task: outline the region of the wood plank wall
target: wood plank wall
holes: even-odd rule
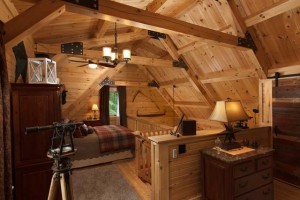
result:
[[[170,199],[174,200],[195,199],[201,199],[201,192],[202,184],[201,179],[202,175],[201,162],[201,150],[204,149],[213,147],[215,139],[219,135],[205,135],[209,130],[202,130],[200,137],[193,136],[187,137],[181,137],[175,140],[170,138],[170,136],[156,136],[157,139],[150,138],[151,142],[152,160],[151,159],[152,165],[152,199]],[[251,143],[255,141],[262,147],[271,147],[272,145],[270,127],[258,127],[250,129],[246,129],[236,134],[237,142],[246,139]],[[184,144],[186,148],[186,152],[182,154],[178,154],[177,158],[172,158],[173,149],[177,149],[179,153],[179,146]],[[156,140],[160,142],[153,142],[153,140]],[[167,137],[166,141],[162,140]],[[163,190],[160,188],[168,188]],[[163,148],[166,151],[162,151]],[[161,139],[157,138],[161,137]]]
[[[164,99],[160,95],[155,88],[145,87],[127,87],[127,116],[138,117],[144,120],[154,123],[162,124],[170,126],[174,126],[177,122],[178,117]],[[149,116],[138,116],[137,113],[142,114],[150,114]],[[159,116],[151,116],[151,114],[157,114]],[[152,131],[147,129],[146,131]],[[159,114],[162,114],[160,117]]]

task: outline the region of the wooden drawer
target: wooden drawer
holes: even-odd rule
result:
[[[258,189],[251,192],[247,193],[244,195],[240,196],[234,199],[237,200],[269,200],[273,200],[273,184],[269,184],[267,185],[262,187]]]
[[[272,182],[273,177],[272,173],[272,169],[269,169],[262,171],[239,179],[237,179],[234,183],[234,196],[237,196],[250,191],[263,185],[265,185]]]
[[[233,167],[233,172],[234,178],[237,178],[248,175],[254,172],[255,170],[255,164],[253,160],[250,160],[250,161],[239,164]]]
[[[258,171],[272,167],[273,160],[272,156],[266,156],[268,157],[264,157],[257,160],[257,169]]]

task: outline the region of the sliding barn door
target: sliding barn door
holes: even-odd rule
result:
[[[272,92],[273,96],[272,109],[272,123],[273,131],[274,135],[273,146],[275,150],[275,166],[274,173],[275,177],[293,184],[300,186],[300,79],[293,78],[295,79],[279,79],[279,83],[277,87],[273,84]]]

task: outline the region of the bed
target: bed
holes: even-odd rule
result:
[[[102,126],[94,126],[92,133],[80,138],[74,138],[74,144],[77,151],[72,158],[72,164],[73,168],[83,167],[86,166],[115,161],[121,159],[132,158],[134,157],[135,143],[135,136],[132,131],[125,127],[118,125],[104,125]]]

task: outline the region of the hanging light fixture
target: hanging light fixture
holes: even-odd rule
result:
[[[117,25],[115,22],[115,43],[113,49],[110,47],[103,47],[103,57],[106,61],[107,62],[111,62],[115,64],[115,65],[119,63],[120,62],[124,62],[128,63],[131,59],[131,51],[128,49],[124,49],[122,53],[123,59],[124,60],[120,61],[119,59],[118,61],[118,55],[117,38]]]

